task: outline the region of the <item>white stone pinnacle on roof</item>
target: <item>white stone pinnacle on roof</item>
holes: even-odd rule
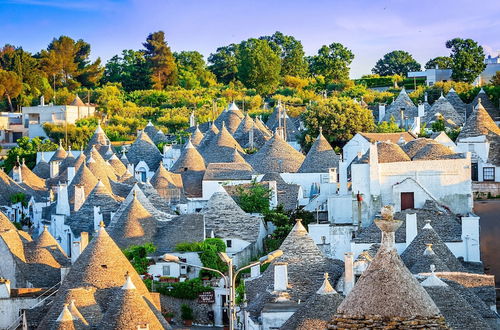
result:
[[[421,284],[424,287],[438,287],[438,286],[442,287],[446,287],[448,286],[445,282],[438,278],[435,274],[435,265],[431,264],[430,266],[431,274],[429,277],[424,280]]]
[[[103,133],[104,133],[104,132],[101,126],[100,120],[99,119],[98,124],[94,133],[96,134]]]
[[[478,94],[481,93],[485,93],[484,88],[483,90],[482,86]]]
[[[192,149],[192,148],[194,149],[195,148],[191,141],[189,139],[188,141],[185,148],[188,149]]]
[[[431,223],[431,220],[430,219],[426,219],[425,221],[425,225],[424,225],[423,229],[432,229],[432,227],[430,223]]]
[[[434,250],[433,252],[432,246],[433,244],[432,243],[428,243],[427,245],[426,243],[426,249],[424,251],[423,255],[426,256],[435,255]]]
[[[121,289],[124,290],[135,290],[136,288],[131,279],[131,278],[127,272],[126,279],[126,281],[124,285],[123,285]]]
[[[72,322],[74,319],[68,308],[68,304],[64,304],[63,310],[57,319],[57,322]]]
[[[239,110],[238,106],[236,105],[234,101],[230,104],[230,105],[228,109],[230,111],[234,111]]]
[[[152,122],[150,121],[152,120],[149,120],[147,125],[145,126],[153,126]]]
[[[91,152],[87,161],[87,164],[94,163],[95,161],[92,155],[92,154]]]
[[[454,92],[455,92],[454,88],[452,88],[454,87],[450,88],[449,93]]]
[[[441,92],[439,99],[445,99],[445,98],[442,91]]]
[[[96,186],[97,187],[102,187],[100,188],[104,187],[105,187],[105,186],[99,177],[98,182]]]
[[[328,279],[329,277],[328,273],[324,273],[324,280],[322,286],[318,289],[317,294],[333,294],[337,293],[336,291],[331,285]]]

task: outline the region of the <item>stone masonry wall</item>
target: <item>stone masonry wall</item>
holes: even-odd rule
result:
[[[162,309],[162,313],[172,312],[174,313],[173,322],[176,325],[182,325],[183,323],[181,316],[181,304],[187,304],[192,308],[194,317],[193,323],[195,324],[212,325],[212,321],[208,317],[208,312],[212,310],[212,305],[204,304],[199,304],[197,300],[181,299],[163,295],[160,295]]]

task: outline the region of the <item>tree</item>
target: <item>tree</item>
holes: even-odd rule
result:
[[[8,102],[10,111],[13,112],[14,110],[12,103],[12,98],[16,98],[20,94],[22,90],[22,84],[21,80],[18,75],[14,72],[10,71],[0,70],[0,98],[6,98]]]
[[[174,57],[176,58],[180,73],[179,74],[179,83],[183,88],[192,89],[191,85],[209,87],[216,84],[216,78],[214,74],[208,70],[202,54],[196,51],[183,51],[178,53],[174,53]]]
[[[277,88],[280,78],[281,62],[280,58],[270,46],[268,40],[253,39],[249,39],[241,43],[239,47],[238,76],[242,83],[248,88],[255,88],[258,93],[263,94],[269,94]]]
[[[500,86],[500,71],[496,71],[495,76],[494,74],[492,78],[491,79],[491,84],[495,86]]]
[[[403,76],[407,76],[408,72],[413,71],[420,71],[421,66],[408,52],[400,50],[396,50],[386,54],[382,58],[377,61],[375,66],[372,70],[372,73],[381,75],[382,76],[388,76],[397,74]]]
[[[442,69],[451,69],[453,63],[451,58],[449,57],[444,56],[440,56],[432,59],[428,61],[425,65],[425,69],[433,69],[437,68]]]
[[[129,49],[130,50],[123,50],[121,56],[117,55],[113,56],[107,63],[105,68],[103,80],[106,82],[121,83],[124,90],[128,92],[136,90],[143,90],[150,89],[152,84],[151,79],[151,68],[147,65],[144,51],[137,51]]]
[[[308,64],[304,56],[305,56],[302,44],[299,40],[297,40],[292,36],[288,36],[278,31],[271,36],[263,36],[258,39],[267,40],[272,49],[281,57],[281,70],[280,75],[283,77],[287,75],[301,77],[305,77],[308,72]]]
[[[89,59],[91,49],[90,45],[81,39],[76,41],[67,36],[61,36],[57,39],[54,38],[47,48],[47,50],[42,50],[38,57],[40,57],[40,67],[46,73],[48,77],[55,77],[57,87],[66,87],[73,89],[82,85],[86,87],[92,87],[96,86],[103,74],[104,68],[102,67],[100,58],[91,63]]]
[[[58,145],[54,143],[47,139],[43,139],[38,137],[31,139],[28,137],[23,137],[17,140],[17,146],[9,150],[7,154],[7,157],[4,162],[5,171],[8,173],[14,166],[16,162],[18,157],[25,160],[26,165],[30,168],[34,167],[36,163],[36,155],[38,151],[53,151],[57,149]]]
[[[452,79],[456,81],[462,81],[472,83],[487,66],[484,62],[485,56],[482,46],[478,45],[478,43],[471,39],[465,39],[455,38],[446,42],[446,47],[451,50],[452,67]]]
[[[361,106],[352,99],[332,97],[313,104],[307,108],[303,114],[308,136],[317,136],[321,126],[323,134],[328,141],[335,145],[340,145],[349,140],[358,132],[371,132],[374,128],[374,123],[371,111]]]
[[[392,116],[391,115],[389,122],[385,121],[381,122],[382,123],[377,124],[375,131],[378,133],[393,133],[406,131],[404,129],[400,128],[396,122],[394,117]]]
[[[328,46],[324,45],[318,50],[318,54],[309,58],[310,70],[313,74],[324,76],[327,82],[340,82],[349,79],[349,66],[354,59],[354,55],[350,50],[339,43],[333,43]]]
[[[238,68],[238,45],[234,44],[230,44],[232,45],[217,48],[216,52],[210,55],[208,58],[209,65],[208,68],[217,77],[217,81],[228,84],[237,80]]]
[[[165,35],[163,31],[159,31],[150,34],[143,45],[145,48],[145,57],[151,68],[152,72],[151,80],[153,81],[153,87],[156,89],[163,89],[169,85],[173,85],[177,83],[178,69],[173,54],[165,39]]]
[[[142,245],[133,245],[123,250],[123,252],[126,257],[131,263],[135,270],[141,275],[147,273],[149,263],[149,259],[147,259],[148,254],[150,254],[156,251],[156,247],[151,243],[146,243]]]
[[[270,209],[270,203],[269,199],[272,191],[259,183],[253,181],[250,185],[250,187],[243,187],[239,186],[237,189],[238,196],[237,197],[237,202],[240,207],[246,212],[251,213],[264,213]]]

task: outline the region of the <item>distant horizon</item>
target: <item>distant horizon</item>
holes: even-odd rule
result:
[[[219,47],[244,40],[272,34],[277,31],[293,36],[302,42],[307,56],[315,55],[320,46],[340,42],[355,54],[350,73],[352,79],[370,73],[377,60],[390,51],[401,50],[409,52],[423,67],[428,60],[437,56],[449,56],[449,51],[445,46],[446,41],[456,37],[473,39],[483,46],[486,55],[497,56],[500,52],[500,1],[485,1],[478,6],[473,2],[464,0],[454,1],[422,1],[417,4],[404,1],[300,1],[296,0],[284,1],[257,1],[238,3],[225,0],[216,0],[209,3],[193,0],[175,1],[149,0],[145,1],[135,0],[126,1],[112,0],[77,0],[73,1],[53,0],[0,0],[0,28],[2,32],[1,45],[12,44],[34,53],[46,48],[53,38],[66,35],[76,40],[83,39],[91,45],[91,59],[100,57],[104,65],[110,58],[126,49],[143,49],[142,44],[149,33],[162,30],[172,51],[195,50],[203,54],[205,59]]]

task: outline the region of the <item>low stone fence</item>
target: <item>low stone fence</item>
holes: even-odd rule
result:
[[[178,325],[182,325],[183,321],[181,318],[181,305],[184,304],[190,306],[193,311],[194,320],[193,321],[194,324],[212,325],[213,321],[209,318],[209,314],[212,310],[212,304],[200,304],[197,300],[181,299],[163,295],[160,295],[162,312],[163,313],[171,312],[174,313],[173,324]]]
[[[500,196],[500,182],[473,182],[472,185],[472,190],[475,198],[482,198],[480,199],[495,197]]]

